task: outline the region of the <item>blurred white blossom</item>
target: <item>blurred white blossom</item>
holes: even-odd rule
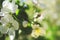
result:
[[[12,35],[9,36],[10,40],[14,40],[14,36]]]
[[[44,10],[48,8],[53,9],[54,9],[56,4],[56,0],[33,0],[33,3],[36,5],[38,5],[36,6]]]
[[[1,28],[3,29],[0,30],[2,34],[3,32],[3,34],[8,32],[8,30],[9,32],[12,27],[14,31],[15,30],[18,30],[19,26],[19,24],[12,16],[12,14],[7,13],[3,13],[4,15],[1,19],[2,27]],[[13,33],[12,31],[11,33]],[[3,30],[3,31],[2,32],[2,30]]]
[[[4,0],[6,1],[3,1],[2,6],[2,8],[3,6],[2,11],[4,11],[7,12],[5,11],[15,13],[18,7],[15,3],[16,2],[9,2],[8,0]]]
[[[47,11],[42,11],[41,13],[36,13],[36,15],[34,15],[34,21],[37,21],[37,22],[42,22],[43,20],[46,16],[47,13],[46,13]],[[38,15],[39,15],[39,16]],[[38,17],[37,16],[38,16]],[[37,17],[37,18],[36,18]]]
[[[40,36],[45,36],[46,34],[46,30],[45,32],[44,28],[38,26],[40,25],[33,25],[32,27],[33,29],[31,35],[32,37],[36,38]]]
[[[14,27],[11,27],[8,32],[8,33],[10,40],[14,40],[15,36],[15,32],[13,28]]]
[[[23,21],[23,23],[22,24],[25,29],[28,25],[28,22],[27,21]]]
[[[9,13],[4,13],[4,17],[1,18],[1,23],[2,23],[6,22],[5,23],[9,22],[13,22],[14,20],[12,16],[13,15],[7,14]]]
[[[56,1],[54,0],[39,0],[39,3],[41,3],[47,6],[48,7],[53,7],[55,5]]]
[[[37,0],[32,0],[33,3],[36,4],[38,3]]]
[[[0,26],[0,31],[2,34],[6,34],[8,32],[9,28],[6,26]]]
[[[9,30],[9,34],[8,32],[10,40],[14,40],[15,35],[15,31],[11,28]]]
[[[39,13],[37,12],[35,13],[34,14],[34,18],[36,18]]]
[[[12,23],[12,27],[13,26],[15,30],[18,30],[19,26],[19,24],[15,19]]]
[[[19,35],[22,31],[23,30],[19,30]]]
[[[0,16],[4,16],[4,13],[0,12]]]

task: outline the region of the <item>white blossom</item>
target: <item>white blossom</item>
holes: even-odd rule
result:
[[[18,22],[15,20],[14,19],[11,14],[7,13],[4,13],[4,15],[1,19],[2,26],[1,33],[6,33],[11,30],[9,29],[12,28],[14,29],[12,30],[18,30],[19,26]],[[3,30],[3,31],[2,32],[2,30]]]
[[[22,31],[23,30],[19,30],[19,35]]]
[[[39,13],[37,12],[34,14],[34,18],[36,18]]]
[[[0,16],[4,16],[4,13],[0,12]]]
[[[14,40],[14,36],[12,35],[8,36],[10,37],[10,40]]]
[[[0,32],[3,34],[7,34],[7,33],[9,29],[8,27],[2,26],[0,28]]]
[[[36,4],[38,3],[37,0],[32,0],[33,3]]]
[[[13,15],[7,14],[9,13],[4,13],[4,17],[1,18],[1,23],[13,22],[14,20],[12,16]]]
[[[13,28],[10,28],[8,33],[9,35],[10,40],[14,40],[15,34],[15,30],[14,32]]]
[[[19,26],[18,22],[15,20],[12,22],[12,26],[13,26],[15,30],[18,30]]]
[[[16,2],[10,2],[6,0],[4,1],[3,1],[2,5],[3,9],[2,7],[3,10],[1,11],[5,11],[15,13],[18,7],[15,3]]]
[[[31,35],[32,37],[36,38],[40,36],[45,36],[46,35],[46,31],[43,29],[45,28],[43,28],[38,25],[33,25],[32,27],[33,29]]]
[[[45,19],[47,12],[48,11],[42,11],[40,15],[37,19],[37,22],[42,22],[43,20],[44,19]]]
[[[23,24],[22,22],[23,27],[27,27],[28,26],[28,22],[27,21],[23,21]]]
[[[54,0],[39,0],[39,3],[41,3],[47,6],[47,7],[51,7],[55,5],[56,1]]]

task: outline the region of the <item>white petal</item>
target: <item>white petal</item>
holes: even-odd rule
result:
[[[4,16],[4,13],[0,12],[0,16]]]

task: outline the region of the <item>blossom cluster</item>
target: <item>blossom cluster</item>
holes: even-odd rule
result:
[[[57,30],[57,27],[60,26],[60,19],[57,12],[56,12],[55,8],[56,4],[56,0],[4,0],[2,3],[2,7],[0,13],[0,18],[1,16],[0,21],[0,32],[3,34],[8,34],[10,38],[10,40],[14,40],[14,37],[16,37],[16,35],[18,35],[17,40],[23,40],[24,38],[28,38],[26,39],[31,40],[35,38],[36,39],[40,37],[40,36],[43,37],[48,38],[46,39],[54,40],[53,34],[54,35],[56,34],[54,33],[58,34],[60,32],[58,31],[59,32],[54,31]],[[16,32],[17,30],[17,33]]]
[[[7,34],[7,32],[10,36],[11,35],[15,36],[15,30],[18,30],[19,26],[19,24],[13,17],[14,12],[15,13],[18,8],[18,6],[16,5],[14,0],[11,1],[13,2],[11,2],[8,0],[4,0],[2,4],[2,6],[0,14],[1,18],[0,19],[1,26],[0,24],[0,32],[3,34]],[[11,38],[11,40],[12,40],[12,39]]]

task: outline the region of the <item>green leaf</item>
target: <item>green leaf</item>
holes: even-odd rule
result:
[[[18,15],[19,11],[19,9],[16,10],[16,15]]]
[[[30,20],[31,19],[32,19],[34,14],[34,10],[35,12],[33,5],[33,3],[31,2],[27,3],[26,4],[28,5],[29,9],[25,10]]]

